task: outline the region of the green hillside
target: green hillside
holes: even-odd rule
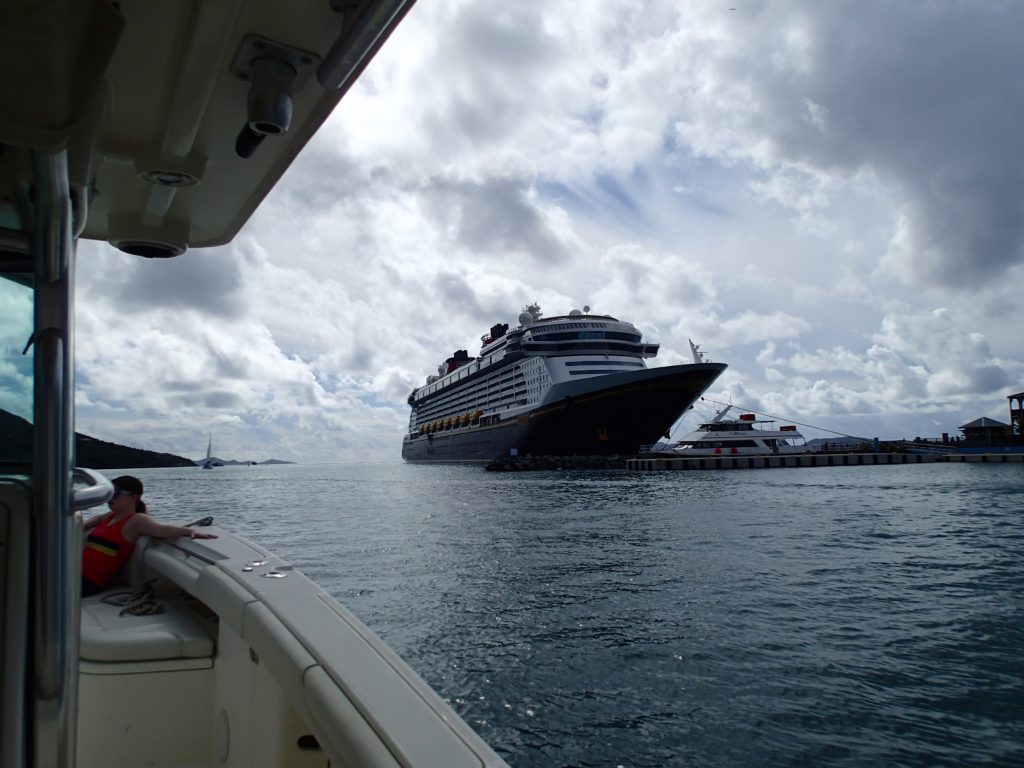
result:
[[[75,438],[75,462],[77,466],[100,469],[164,467],[194,467],[196,462],[180,456],[129,447],[97,439],[77,432]],[[25,462],[31,460],[31,424],[24,419],[0,408],[0,462]]]

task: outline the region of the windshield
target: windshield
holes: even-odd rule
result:
[[[33,352],[28,345],[33,329],[33,304],[32,277],[21,274],[0,274],[0,464],[32,462],[33,374]]]

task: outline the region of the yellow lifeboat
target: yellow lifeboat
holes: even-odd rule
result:
[[[478,410],[471,415],[471,420],[474,424],[478,423],[482,415],[482,411]]]

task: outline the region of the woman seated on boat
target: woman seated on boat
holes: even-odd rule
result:
[[[146,505],[142,500],[143,484],[137,477],[124,475],[113,480],[114,494],[108,502],[110,512],[94,516],[85,522],[83,527],[89,533],[83,553],[82,574],[82,596],[88,596],[101,592],[130,558],[139,537],[144,535],[154,538],[175,538],[185,536],[195,539],[217,538],[215,534],[203,532],[190,528],[157,522],[148,515]]]

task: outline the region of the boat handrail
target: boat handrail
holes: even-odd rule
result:
[[[71,310],[74,291],[73,276],[72,209],[66,149],[56,153],[33,152],[35,296],[34,323],[34,409],[33,486],[34,528],[31,540],[31,595],[29,642],[32,651],[27,688],[30,692],[26,749],[33,756],[31,765],[61,767],[74,765],[77,712],[77,670],[79,635],[79,601],[75,584],[80,553],[75,519],[68,507],[73,498],[72,475],[74,416],[73,332]]]
[[[86,487],[74,487],[72,497],[72,509],[77,511],[89,508],[108,501],[114,493],[114,488],[111,482],[104,476],[98,472],[87,468],[76,467],[72,470],[75,483],[86,483]]]
[[[217,561],[202,554],[193,549],[184,547],[176,543],[172,540],[164,540],[162,543],[183,553],[188,557],[193,557],[209,565],[216,565]]]

